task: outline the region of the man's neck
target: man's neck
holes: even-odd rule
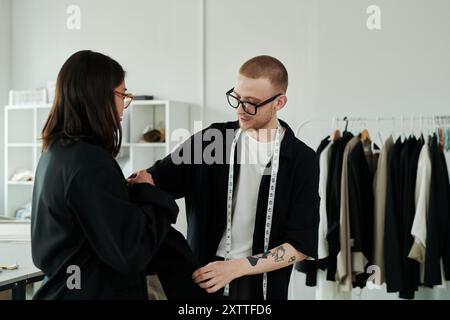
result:
[[[278,120],[277,118],[273,118],[272,120],[263,127],[256,130],[254,129],[248,129],[246,132],[249,136],[260,142],[270,142],[274,140],[277,127],[278,127]]]

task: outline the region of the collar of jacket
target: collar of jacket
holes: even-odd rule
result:
[[[280,154],[280,158],[292,158],[294,154],[293,146],[292,144],[295,138],[294,132],[293,131],[287,123],[280,119],[278,119],[278,120],[282,127],[286,129],[283,140],[281,141]],[[237,130],[239,129],[239,124],[238,120],[233,122],[229,122],[227,123],[227,127]]]

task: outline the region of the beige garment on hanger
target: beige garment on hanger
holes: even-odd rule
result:
[[[341,182],[341,193],[340,216],[340,251],[337,257],[337,280],[339,283],[342,291],[352,291],[352,280],[353,276],[352,271],[352,258],[350,236],[349,198],[348,189],[348,156],[357,144],[360,143],[360,138],[355,135],[347,144],[344,150],[342,167]]]
[[[388,159],[390,151],[394,144],[393,136],[390,136],[386,141],[379,156],[378,161],[377,170],[374,176],[373,186],[374,192],[374,237],[373,260],[373,264],[379,268],[379,274],[376,275],[374,283],[380,286],[385,282],[384,255],[384,233],[385,219],[386,199],[387,183]]]

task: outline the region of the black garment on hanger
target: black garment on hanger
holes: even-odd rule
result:
[[[334,281],[336,280],[337,263],[337,256],[340,250],[339,230],[340,222],[340,208],[341,186],[341,180],[343,156],[344,151],[347,144],[354,136],[351,132],[345,131],[340,139],[336,140],[330,148],[330,160],[327,183],[327,199],[326,203],[328,231],[327,232],[327,240],[329,249],[329,253],[327,267],[327,280]]]
[[[440,260],[443,259],[445,264],[444,268],[448,280],[449,277],[450,247],[449,242],[450,224],[449,209],[450,211],[449,199],[448,172],[445,160],[437,142],[437,136],[435,135],[431,138],[430,145],[430,152],[432,168],[430,191],[429,208],[427,222],[426,253],[425,256],[425,266],[424,285],[431,287],[442,283]]]
[[[368,265],[371,265],[373,246],[374,215],[373,211],[374,207],[373,182],[373,174],[369,166],[368,161],[372,161],[373,154],[367,158],[361,141],[360,140],[349,155],[347,164],[348,166],[348,180],[349,202],[350,234],[352,241],[351,252],[362,252],[368,261],[364,267],[365,271]],[[366,282],[369,274],[364,272],[364,273],[357,275],[353,284],[356,287],[365,287]]]
[[[443,198],[447,200],[448,224],[446,229],[447,233],[446,242],[444,238],[444,249],[443,264],[446,281],[450,281],[450,183],[448,179],[449,178],[445,179],[445,177],[449,177],[447,162],[444,154],[441,152],[441,161],[444,171],[444,188],[446,188],[446,192],[443,192],[447,195]]]
[[[444,249],[443,264],[446,281],[450,281],[450,183],[448,179],[445,179],[445,177],[449,177],[448,168],[446,159],[445,155],[441,152],[441,161],[444,171],[444,188],[446,188],[446,195],[445,199],[447,199],[447,205],[448,221],[446,242],[444,238]]]
[[[399,296],[405,299],[414,299],[414,293],[418,288],[420,280],[420,264],[415,260],[408,258],[409,253],[414,241],[411,231],[415,214],[415,192],[418,162],[419,156],[423,143],[414,137],[408,139],[407,146],[402,150],[400,162],[401,172],[403,182],[402,195],[402,209],[400,222],[401,224],[400,229],[402,233],[399,238],[402,245],[401,249],[402,259],[402,284]]]
[[[402,263],[400,236],[402,233],[400,229],[402,225],[402,220],[400,215],[403,206],[401,199],[402,190],[403,185],[400,172],[400,163],[401,153],[406,144],[402,142],[400,138],[398,138],[391,151],[388,158],[386,206],[385,219],[384,248],[385,272],[386,282],[387,288],[387,292],[397,292],[401,291],[402,275],[401,267]]]
[[[330,141],[330,136],[325,137],[320,143],[316,152],[318,159],[320,159],[320,156],[323,150],[330,144],[331,140]]]
[[[295,269],[300,272],[305,273],[306,277],[305,281],[305,285],[311,287],[315,287],[317,283],[317,272],[318,268],[325,270],[326,268],[327,258],[317,260],[304,260],[295,264]],[[326,136],[320,143],[316,151],[317,157],[320,162],[320,157],[323,150],[331,143],[330,136]]]

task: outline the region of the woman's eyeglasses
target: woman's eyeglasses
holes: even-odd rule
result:
[[[241,105],[242,105],[243,110],[247,113],[251,115],[256,115],[257,111],[258,108],[263,106],[273,101],[277,98],[282,95],[281,93],[274,96],[258,104],[246,101],[243,101],[233,95],[234,87],[227,92],[226,93],[227,99],[230,106],[236,109]]]
[[[124,107],[125,109],[129,107],[134,98],[133,94],[129,93],[123,93],[118,91],[114,91],[115,94],[121,96],[123,98],[124,102]]]

